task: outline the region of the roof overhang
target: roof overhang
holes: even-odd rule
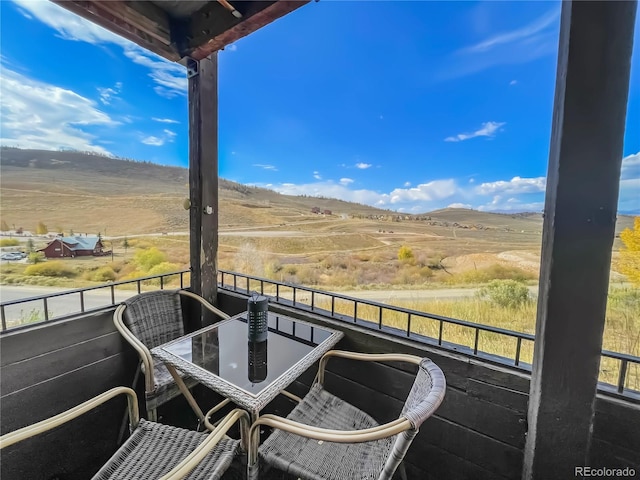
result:
[[[169,60],[178,61],[187,58],[199,60],[251,33],[309,2],[309,0],[267,0],[263,1],[231,0],[206,1],[198,0],[154,0],[150,1],[96,0],[51,0],[61,6]]]

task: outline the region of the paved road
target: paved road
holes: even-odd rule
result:
[[[443,299],[448,300],[465,298],[474,296],[478,289],[474,288],[452,288],[450,289],[416,290],[376,291],[372,290],[345,291],[338,292],[343,295],[384,303],[388,303],[394,300],[410,300]],[[30,320],[44,319],[44,304],[42,300],[35,300],[5,307],[5,316],[9,325]],[[16,300],[54,294],[69,290],[52,287],[0,286],[0,304]],[[61,316],[81,311],[80,295],[76,293],[47,299],[47,307],[50,318]],[[84,306],[85,310],[112,305],[110,288],[84,292]],[[135,290],[115,290],[115,302],[118,303],[137,293]],[[537,286],[530,286],[529,289],[533,296],[537,295]],[[308,301],[303,293],[299,293],[297,298],[301,301]]]
[[[44,302],[40,299],[5,307],[5,317],[9,326],[31,320],[33,321],[44,319]],[[52,287],[6,286],[2,285],[0,289],[0,303],[5,303],[10,301],[59,293],[70,290]],[[81,311],[81,299],[79,293],[50,298],[47,301],[47,308],[50,318],[62,316]],[[112,305],[110,288],[105,288],[99,290],[84,292],[84,308],[87,310]],[[118,303],[137,293],[136,290],[115,290],[115,302]]]

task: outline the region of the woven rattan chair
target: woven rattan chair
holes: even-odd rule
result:
[[[403,459],[420,426],[438,407],[444,398],[446,386],[445,378],[440,368],[427,358],[398,354],[363,354],[339,351],[330,351],[321,359],[318,374],[309,392],[286,418],[268,414],[260,417],[250,428],[248,478],[256,478],[260,462],[306,480],[345,480],[356,479],[379,480],[391,478]],[[400,361],[418,364],[417,375],[399,418],[380,426],[371,416],[323,389],[324,370],[328,359],[334,356],[363,361]],[[274,431],[258,449],[260,424],[273,427]]]
[[[126,387],[116,387],[84,403],[51,418],[0,437],[0,449],[8,447],[16,443],[57,427],[93,409],[120,394],[126,394],[128,398],[130,427],[131,435],[102,468],[91,479],[96,480],[156,480],[200,479],[217,480],[228,469],[240,445],[240,441],[229,438],[224,434],[239,420],[244,423],[243,428],[247,428],[247,413],[239,409],[232,410],[211,433],[202,433],[139,419],[137,397],[133,390]]]
[[[150,420],[157,421],[157,407],[182,394],[166,367],[160,362],[154,362],[150,350],[155,347],[185,335],[181,301],[181,297],[187,296],[196,300],[207,309],[223,319],[230,318],[227,314],[221,311],[199,296],[185,290],[161,290],[139,294],[128,299],[118,306],[114,314],[115,326],[126,340],[138,352],[140,359],[140,369],[135,375],[134,387],[140,370],[145,375],[145,395],[147,415]],[[187,387],[192,387],[198,382],[187,376],[184,380]]]

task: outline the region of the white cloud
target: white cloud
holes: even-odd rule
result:
[[[496,133],[501,127],[505,125],[505,122],[496,122],[491,121],[482,123],[482,127],[478,130],[472,133],[465,133],[459,134],[445,138],[445,142],[457,142],[466,140],[478,137],[494,137]]]
[[[410,181],[406,181],[403,185],[405,187],[410,187],[412,185]]]
[[[154,135],[147,136],[140,141],[146,145],[155,146],[161,146],[168,142],[169,143],[173,143],[177,134],[171,130],[167,129],[163,129],[162,135],[158,136],[152,136]]]
[[[83,18],[76,15],[49,1],[15,0],[13,1],[43,23],[58,31],[59,35],[64,39],[89,43],[94,45],[101,44],[114,44],[119,46],[123,49],[125,56],[134,62],[150,69],[149,75],[157,85],[154,89],[157,94],[170,98],[187,93],[187,81],[185,68],[178,64],[170,62],[115,34]]]
[[[401,203],[410,203],[418,201],[427,202],[449,198],[459,191],[455,180],[451,179],[445,180],[437,180],[422,184],[412,188],[396,188],[389,194],[391,204]]]
[[[508,181],[499,181],[483,183],[475,188],[475,192],[481,195],[510,194],[514,194],[535,193],[544,192],[546,187],[546,177],[524,178],[517,176]]]
[[[358,162],[360,163],[356,163],[355,167],[359,169],[367,169],[371,167],[373,165],[371,164],[364,163],[362,162]]]
[[[164,145],[165,141],[165,139],[153,136],[149,136],[142,139],[142,143],[152,146],[160,146]]]
[[[314,171],[313,173],[313,177],[318,180],[321,180],[322,178],[322,177],[318,171]]]
[[[559,9],[553,9],[535,20],[529,24],[517,29],[495,35],[476,44],[463,48],[461,52],[477,53],[478,52],[486,52],[502,45],[507,44],[511,44],[533,38],[550,27],[556,24],[560,12]]]
[[[235,44],[231,44],[227,46],[226,46],[224,50],[227,51],[233,52],[237,51],[237,45]]]
[[[97,89],[99,93],[101,103],[105,105],[109,105],[117,96],[121,92],[122,86],[122,82],[116,82],[113,88],[102,88],[98,87]]]
[[[457,202],[459,203],[453,203],[448,205],[447,208],[452,208],[471,209],[473,205],[469,204],[461,203]]]
[[[152,120],[157,122],[171,124],[179,124],[180,122],[176,120],[168,118],[164,118],[152,117]]]
[[[481,211],[498,212],[541,212],[544,208],[544,201],[532,202],[521,202],[516,198],[509,198],[505,200],[503,196],[499,195],[495,195],[491,201],[491,202],[477,206],[477,210]]]
[[[278,170],[275,166],[268,164],[253,164],[252,166],[260,168],[267,170],[275,171],[279,171]]]
[[[56,150],[62,148],[90,151],[103,154],[111,154],[106,149],[96,143],[96,136],[86,132],[81,128],[100,126],[107,128],[119,124],[99,109],[95,102],[80,95],[71,90],[41,82],[11,70],[3,65],[0,80],[0,100],[2,144],[27,148]]]
[[[511,80],[509,83],[510,86],[513,86],[517,84],[519,82],[516,80]]]
[[[635,179],[640,178],[640,152],[636,152],[638,153],[628,155],[628,156],[623,158],[622,162],[621,171],[621,180]]]
[[[344,177],[346,178],[340,178],[339,182],[341,185],[348,186],[348,185],[353,183],[354,181],[353,179]]]
[[[442,65],[435,74],[438,80],[444,81],[480,72],[493,67],[504,65],[522,64],[557,53],[558,39],[558,20],[560,16],[560,5],[558,2],[553,8],[543,15],[526,25],[517,27],[509,31],[494,34],[475,43],[458,50],[445,58]],[[504,21],[501,17],[500,22]]]

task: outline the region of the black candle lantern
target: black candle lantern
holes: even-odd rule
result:
[[[265,296],[260,296],[255,292],[248,300],[247,318],[248,330],[248,340],[251,342],[261,342],[266,341],[268,332],[268,300]]]

